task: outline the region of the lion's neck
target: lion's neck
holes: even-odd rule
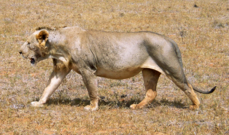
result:
[[[51,31],[49,37],[48,42],[50,47],[48,48],[50,48],[49,53],[49,58],[51,58],[59,60],[65,63],[69,61],[69,57],[68,50],[67,46],[65,46],[66,40],[65,35],[61,35],[58,31]]]
[[[49,36],[48,40],[50,44],[58,46],[56,45],[63,45],[65,43],[66,39],[65,37],[67,37],[65,35],[61,34],[57,31],[51,31],[49,35]]]

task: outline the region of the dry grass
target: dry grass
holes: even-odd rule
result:
[[[189,0],[185,1],[181,0],[114,0],[110,1],[106,0],[41,0],[37,1],[33,0],[0,0],[0,60],[0,134],[158,134],[162,133],[167,134],[229,134],[229,30],[229,8],[227,0]],[[191,103],[181,90],[180,90],[169,80],[162,76],[159,81],[158,90],[158,96],[154,102],[146,108],[139,110],[132,110],[127,107],[134,102],[139,102],[144,96],[144,89],[141,75],[125,80],[111,80],[102,78],[98,78],[99,86],[99,93],[102,98],[100,108],[97,112],[88,112],[83,110],[83,106],[89,102],[87,92],[83,84],[80,76],[73,72],[68,75],[66,80],[58,89],[44,108],[34,108],[30,107],[30,102],[34,100],[38,100],[44,89],[50,73],[52,69],[52,65],[50,60],[43,61],[35,67],[31,67],[29,62],[22,59],[17,52],[20,46],[36,27],[45,25],[48,26],[73,26],[78,25],[86,29],[92,29],[108,31],[119,31],[123,32],[144,31],[153,31],[167,36],[175,40],[178,44],[181,50],[186,74],[189,80],[195,85],[203,89],[208,90],[217,84],[217,89],[213,94],[207,95],[198,94],[202,104],[199,110],[195,111],[191,111],[186,107]]]

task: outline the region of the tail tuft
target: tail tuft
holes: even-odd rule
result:
[[[216,87],[215,85],[209,92],[208,94],[213,93],[215,91]]]

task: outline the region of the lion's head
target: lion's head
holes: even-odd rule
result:
[[[47,54],[48,46],[48,40],[49,34],[47,30],[43,29],[39,30],[38,30],[32,34],[32,35],[28,37],[27,41],[22,45],[19,51],[23,58],[29,59],[31,64],[34,65],[40,61],[48,57],[48,52]]]

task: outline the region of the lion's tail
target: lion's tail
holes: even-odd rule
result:
[[[195,91],[203,94],[209,94],[214,92],[216,88],[216,86],[214,87],[209,91],[204,91],[197,88],[193,86],[192,86]]]

